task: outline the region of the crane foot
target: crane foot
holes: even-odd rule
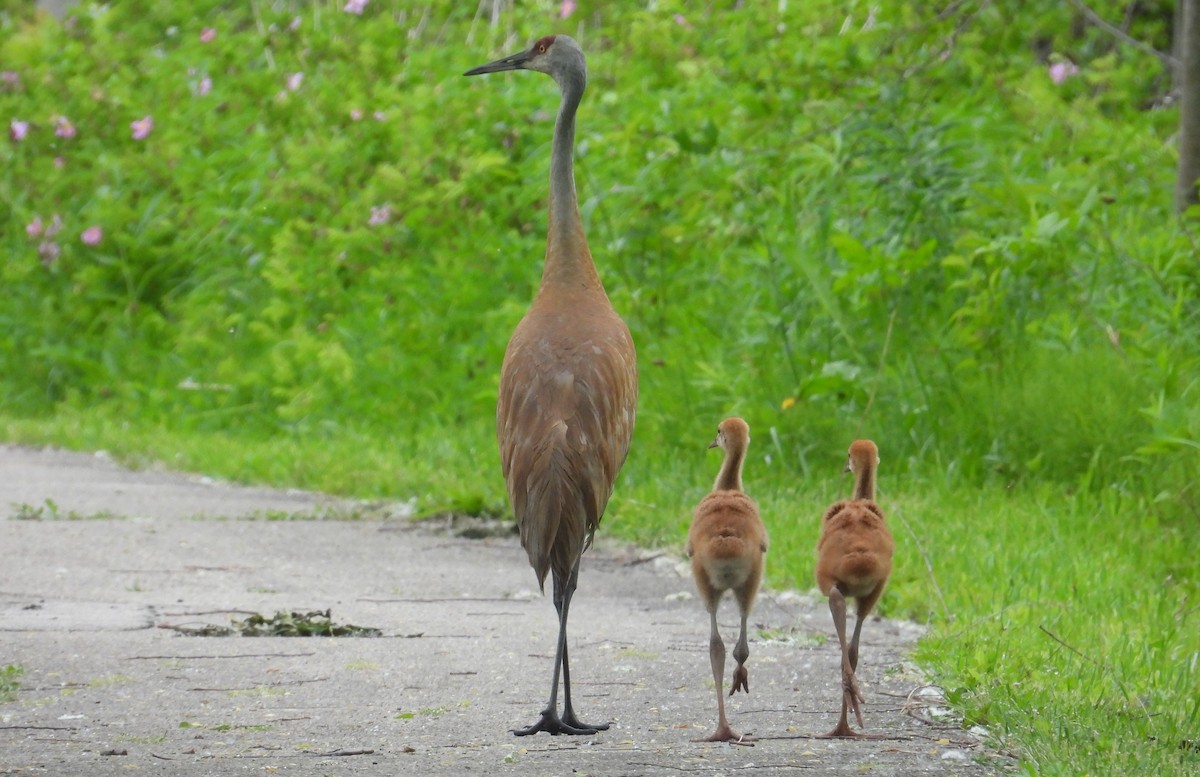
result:
[[[591,725],[581,723],[572,716],[571,721],[563,721],[554,710],[545,710],[535,724],[525,728],[511,730],[517,736],[529,736],[543,731],[555,736],[562,734],[571,735],[593,735],[609,727],[609,724]]]
[[[740,734],[734,731],[728,723],[721,723],[715,732],[707,737],[694,741],[703,742],[727,742],[733,745],[754,746],[753,743],[757,741],[756,737]]]

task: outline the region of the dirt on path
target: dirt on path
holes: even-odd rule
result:
[[[861,775],[980,775],[1002,773],[975,736],[941,719],[940,697],[907,658],[922,630],[912,623],[873,619],[864,629],[860,676],[867,728],[882,739],[834,742],[811,737],[832,727],[840,702],[837,646],[825,602],[799,593],[763,591],[751,619],[750,693],[728,699],[732,726],[759,739],[753,747],[695,742],[715,728],[715,699],[708,662],[708,621],[679,557],[603,542],[587,554],[572,611],[570,639],[576,705],[583,720],[611,720],[611,729],[591,737],[514,737],[508,730],[533,722],[548,693],[556,620],[550,601],[541,595],[516,538],[508,533],[470,540],[449,524],[419,526],[319,494],[242,487],[167,471],[129,471],[100,456],[0,445],[0,665],[21,667],[0,675],[0,775],[259,774],[717,775],[737,773]],[[215,636],[255,616],[328,611],[334,623],[378,629],[379,637]],[[727,601],[720,622],[729,646],[736,636],[736,607]]]

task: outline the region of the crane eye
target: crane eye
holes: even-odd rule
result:
[[[545,44],[538,44],[537,48],[539,53],[544,53],[546,52],[546,48]]]

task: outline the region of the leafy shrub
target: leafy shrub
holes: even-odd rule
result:
[[[985,34],[997,10],[983,7],[929,22],[902,6],[832,16],[816,3],[806,10],[701,10],[677,19],[664,8],[606,12],[588,42],[594,79],[581,117],[578,158],[584,216],[612,297],[630,321],[644,359],[639,441],[683,439],[696,417],[714,418],[735,408],[774,428],[780,472],[805,471],[811,451],[841,450],[851,430],[874,435],[903,462],[958,460],[964,473],[1080,479],[1095,455],[1113,463],[1096,484],[1151,469],[1165,437],[1194,438],[1190,423],[1140,411],[1183,403],[1190,388],[1160,372],[1196,363],[1196,274],[1188,240],[1170,224],[1164,200],[1172,170],[1161,140],[1171,128],[1135,109],[1154,89],[1127,56],[1091,31],[1083,42],[1061,35],[1058,12],[1037,3],[1022,12],[1033,30],[1059,25],[1039,47],[1107,60],[1059,86],[1010,37]],[[306,431],[388,425],[409,439],[451,425],[465,429],[470,448],[488,445],[496,363],[540,271],[552,90],[519,78],[483,85],[457,79],[464,67],[492,52],[471,36],[502,34],[450,3],[419,16],[402,3],[372,2],[360,17],[333,3],[212,3],[184,10],[170,3],[83,5],[63,23],[9,12],[2,51],[18,81],[0,94],[3,115],[31,122],[26,138],[5,145],[6,263],[1,389],[7,406],[40,413],[66,402],[203,428]],[[1067,413],[1022,411],[1054,388],[1064,361],[1075,387],[1120,367],[1103,420],[1064,448]],[[26,234],[27,225],[63,223],[55,236]],[[519,19],[539,29],[551,20],[532,8]],[[133,125],[149,115],[154,125],[140,140]],[[1110,117],[1115,92],[1125,109]]]

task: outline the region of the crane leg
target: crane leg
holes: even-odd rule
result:
[[[852,670],[857,671],[859,652],[859,645],[862,628],[867,616],[879,599],[883,591],[885,582],[880,582],[867,596],[857,599],[857,614],[855,628],[849,646],[849,659]]]
[[[725,708],[723,682],[726,650],[718,628],[716,612],[718,601],[710,612],[711,627],[710,632],[710,659],[718,706],[718,725],[715,732],[699,741],[720,742],[729,742],[733,744],[745,744],[750,746],[755,741],[753,737],[744,736],[733,730],[728,721]]]
[[[595,733],[602,730],[606,730],[611,726],[607,723],[599,724],[584,723],[579,720],[574,712],[571,695],[568,650],[565,635],[565,626],[568,608],[576,588],[581,559],[577,559],[566,590],[561,609],[560,616],[563,624],[562,663],[564,698],[564,706],[562,718],[563,723],[584,733]]]
[[[853,710],[860,728],[863,724],[860,706],[862,697],[856,681],[846,637],[846,605],[844,595],[835,585],[829,592],[829,605],[835,628],[838,635],[841,652],[842,676],[842,705],[839,721],[836,727],[823,736],[828,737],[856,737],[861,735],[851,729],[848,723],[848,710]]]
[[[529,727],[512,730],[516,736],[527,736],[542,731],[552,734],[589,735],[608,728],[608,724],[592,725],[580,723],[575,715],[571,704],[566,633],[570,601],[575,590],[579,568],[578,559],[569,577],[566,581],[555,575],[553,583],[554,602],[559,618],[559,628],[550,698],[538,721]],[[557,699],[560,670],[563,679],[564,697],[564,715],[560,718],[557,711]]]
[[[738,690],[742,690],[748,694],[748,673],[745,667],[745,663],[749,656],[749,651],[747,637],[747,626],[748,614],[747,610],[742,610],[739,639],[735,646],[733,654],[738,663],[729,692],[730,697]]]

